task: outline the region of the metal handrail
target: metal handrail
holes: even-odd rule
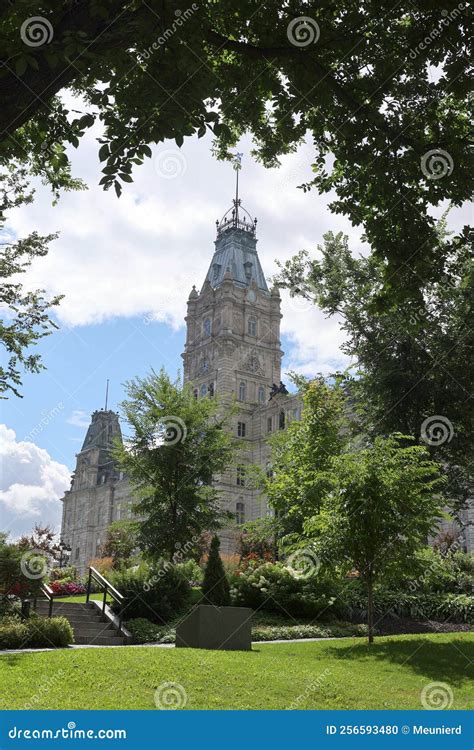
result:
[[[103,589],[103,593],[102,614],[104,617],[108,592],[111,596],[119,605],[122,605],[124,597],[112,585],[104,576],[97,571],[94,567],[90,566],[89,569],[89,573],[86,597],[86,604],[89,603],[91,590],[92,580],[94,579]],[[119,612],[119,625],[118,630],[121,631],[122,627],[123,612],[121,606]]]
[[[52,613],[54,597],[54,593],[50,587],[44,583],[40,587],[40,592],[45,595],[45,596],[49,602],[48,617],[52,618]],[[35,595],[33,601],[33,606],[36,611],[37,605],[37,595]]]

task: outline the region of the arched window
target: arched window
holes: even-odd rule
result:
[[[255,318],[249,318],[248,323],[248,334],[252,336],[256,336],[257,332],[257,324]]]
[[[195,399],[197,399],[199,394],[198,393],[198,389],[196,388],[194,388],[193,394]]]
[[[236,484],[239,486],[244,487],[245,485],[245,467],[243,466],[239,466],[237,467],[236,478]]]
[[[212,382],[210,383],[209,384],[209,389],[208,387],[209,392],[209,396],[212,398],[214,396],[215,390],[214,383]]]
[[[279,414],[279,429],[282,430],[285,428],[285,414],[284,410],[281,410]]]
[[[264,386],[260,385],[258,389],[258,399],[259,403],[264,403],[265,401],[265,390]]]
[[[244,523],[245,519],[245,506],[243,502],[237,502],[236,505],[236,510],[235,514],[236,522],[239,525]]]
[[[268,433],[272,432],[272,418],[271,416],[267,418],[267,431]]]
[[[204,336],[209,337],[211,334],[211,322],[210,318],[206,318],[203,323],[203,328]]]
[[[201,397],[205,397],[207,394],[207,385],[204,383],[203,383],[200,388],[200,393]]]
[[[246,386],[245,382],[242,381],[239,386],[239,401],[245,401],[246,397]]]

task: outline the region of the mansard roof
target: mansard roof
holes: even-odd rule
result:
[[[115,437],[122,438],[120,425],[117,413],[110,410],[102,410],[93,412],[83,445],[81,449],[81,453],[88,450],[93,449],[110,450],[113,446]]]
[[[269,294],[269,291],[256,249],[257,240],[255,235],[256,231],[256,219],[254,220],[248,215],[249,219],[247,220],[245,209],[241,207],[239,202],[237,211],[233,208],[231,217],[227,211],[221,222],[217,222],[217,237],[215,243],[215,250],[205,281],[209,282],[214,289],[222,284],[225,274],[229,271],[235,284],[242,287],[249,287],[253,281],[262,292]]]

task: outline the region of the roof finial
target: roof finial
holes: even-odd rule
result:
[[[109,383],[109,379],[107,379],[106,388],[105,407],[104,411],[107,411],[108,403],[108,399]]]
[[[242,166],[242,161],[243,153],[237,152],[233,157],[232,163],[233,167],[236,172],[236,192],[234,202],[235,207],[234,222],[234,226],[238,226],[239,214],[238,208],[239,206],[239,172]]]

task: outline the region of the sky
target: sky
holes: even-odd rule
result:
[[[59,329],[37,346],[47,368],[39,374],[23,377],[23,399],[13,397],[2,403],[0,418],[0,530],[9,530],[13,538],[32,529],[35,523],[48,523],[58,529],[61,516],[60,497],[68,487],[76,453],[80,450],[92,411],[104,407],[106,380],[110,380],[109,407],[119,411],[126,381],[162,367],[175,376],[180,370],[184,344],[186,301],[194,283],[199,290],[214,252],[215,222],[231,206],[235,188],[235,173],[230,165],[212,157],[210,138],[188,138],[180,150],[172,141],[153,148],[153,157],[134,170],[134,184],[125,185],[121,199],[97,186],[102,174],[97,155],[99,130],[91,130],[71,154],[73,176],[83,178],[89,190],[64,193],[55,207],[49,189],[37,183],[34,203],[17,209],[10,215],[9,230],[18,238],[36,229],[40,234],[59,232],[46,258],[38,259],[22,279],[26,289],[43,288],[50,295],[66,295],[55,314]],[[327,208],[332,197],[303,192],[296,187],[311,178],[312,149],[305,143],[298,152],[284,157],[279,168],[265,169],[250,156],[251,141],[244,139],[237,148],[243,155],[239,194],[246,209],[258,219],[258,254],[268,280],[277,272],[276,260],[285,261],[304,248],[314,255],[325,231],[343,231],[349,236],[351,251],[356,255],[369,251],[361,239],[362,230]],[[344,338],[338,319],[330,319],[306,302],[282,293],[282,347],[285,352],[284,372],[293,370],[310,376],[320,372],[329,373],[350,363],[340,350]],[[460,209],[450,214],[450,227],[457,229],[463,222]]]

